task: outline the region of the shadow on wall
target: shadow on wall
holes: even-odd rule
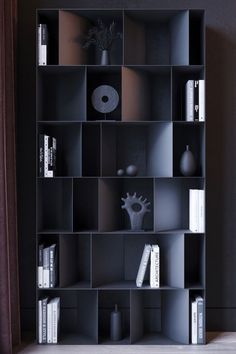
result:
[[[235,85],[236,80],[235,75],[235,55],[231,55],[236,53],[236,37],[234,43],[223,33],[221,33],[212,28],[207,28],[206,35],[206,46],[207,50],[206,57],[207,72],[206,83],[207,105],[207,145],[206,149],[207,155],[207,223],[208,227],[207,238],[207,305],[208,309],[207,326],[210,330],[221,330],[224,324],[224,331],[227,322],[228,324],[228,330],[236,330],[236,320],[232,319],[229,312],[229,317],[222,322],[221,319],[222,314],[220,308],[225,307],[236,307],[236,299],[234,295],[236,292],[236,282],[233,278],[234,271],[231,270],[236,269],[236,259],[235,255],[236,245],[236,182],[236,151],[235,146],[236,138]]]

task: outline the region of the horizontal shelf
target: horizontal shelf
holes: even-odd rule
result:
[[[37,233],[38,235],[55,234],[66,234],[70,235],[83,234],[91,234],[95,237],[100,234],[104,234],[108,235],[119,234],[123,235],[123,234],[127,235],[146,234],[162,235],[169,234],[182,234],[199,235],[203,235],[206,233],[200,233],[192,232],[191,230],[187,229],[169,229],[171,230],[155,231],[137,231],[127,230],[107,231],[88,230],[76,231],[68,232],[65,230],[59,230],[51,231],[53,230],[43,231],[38,231]]]

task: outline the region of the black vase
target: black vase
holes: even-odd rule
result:
[[[118,309],[118,307],[119,306],[115,305],[115,309],[116,310],[112,311],[110,319],[110,336],[112,341],[118,341],[122,339],[122,317],[121,313]]]
[[[181,173],[185,176],[193,176],[196,171],[196,162],[193,154],[189,149],[189,144],[188,146],[187,144],[186,149],[182,155],[180,161],[180,169]]]

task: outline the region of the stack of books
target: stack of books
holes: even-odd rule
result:
[[[150,260],[150,287],[153,288],[159,288],[160,286],[160,249],[158,245],[155,245],[145,244],[143,252],[138,271],[136,279],[136,286],[138,287],[142,287],[146,271],[149,263],[149,258]]]
[[[205,194],[204,190],[196,189],[190,189],[189,192],[189,227],[190,231],[198,233],[204,233],[205,231]]]
[[[56,153],[57,145],[56,138],[47,135],[41,134],[39,136],[39,176],[42,177],[55,177],[56,173]]]
[[[204,344],[204,301],[202,297],[201,296],[197,296],[192,300],[191,305],[191,340],[192,344]]]
[[[41,288],[54,288],[57,284],[57,248],[56,244],[53,244],[47,247],[44,247],[44,245],[40,243],[38,250],[38,287]]]
[[[50,300],[46,297],[38,300],[38,341],[40,344],[45,343],[57,343],[58,341],[59,324],[60,314],[60,299],[61,298],[57,297]]]
[[[186,82],[185,89],[185,117],[186,121],[205,121],[205,80],[189,80]]]
[[[45,24],[39,24],[38,27],[38,65],[47,65],[47,55],[48,37],[48,32],[47,25]]]

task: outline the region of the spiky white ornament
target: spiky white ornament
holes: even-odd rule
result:
[[[150,209],[148,209],[149,204],[150,206],[150,201],[149,203],[145,197],[143,200],[143,196],[137,197],[136,191],[132,196],[128,192],[126,198],[121,198],[121,199],[124,203],[121,207],[121,208],[126,210],[130,218],[131,230],[134,230],[138,231],[142,230],[142,228],[143,218],[146,213],[150,212]],[[133,206],[135,205],[135,204],[140,206],[140,210],[134,210]]]

